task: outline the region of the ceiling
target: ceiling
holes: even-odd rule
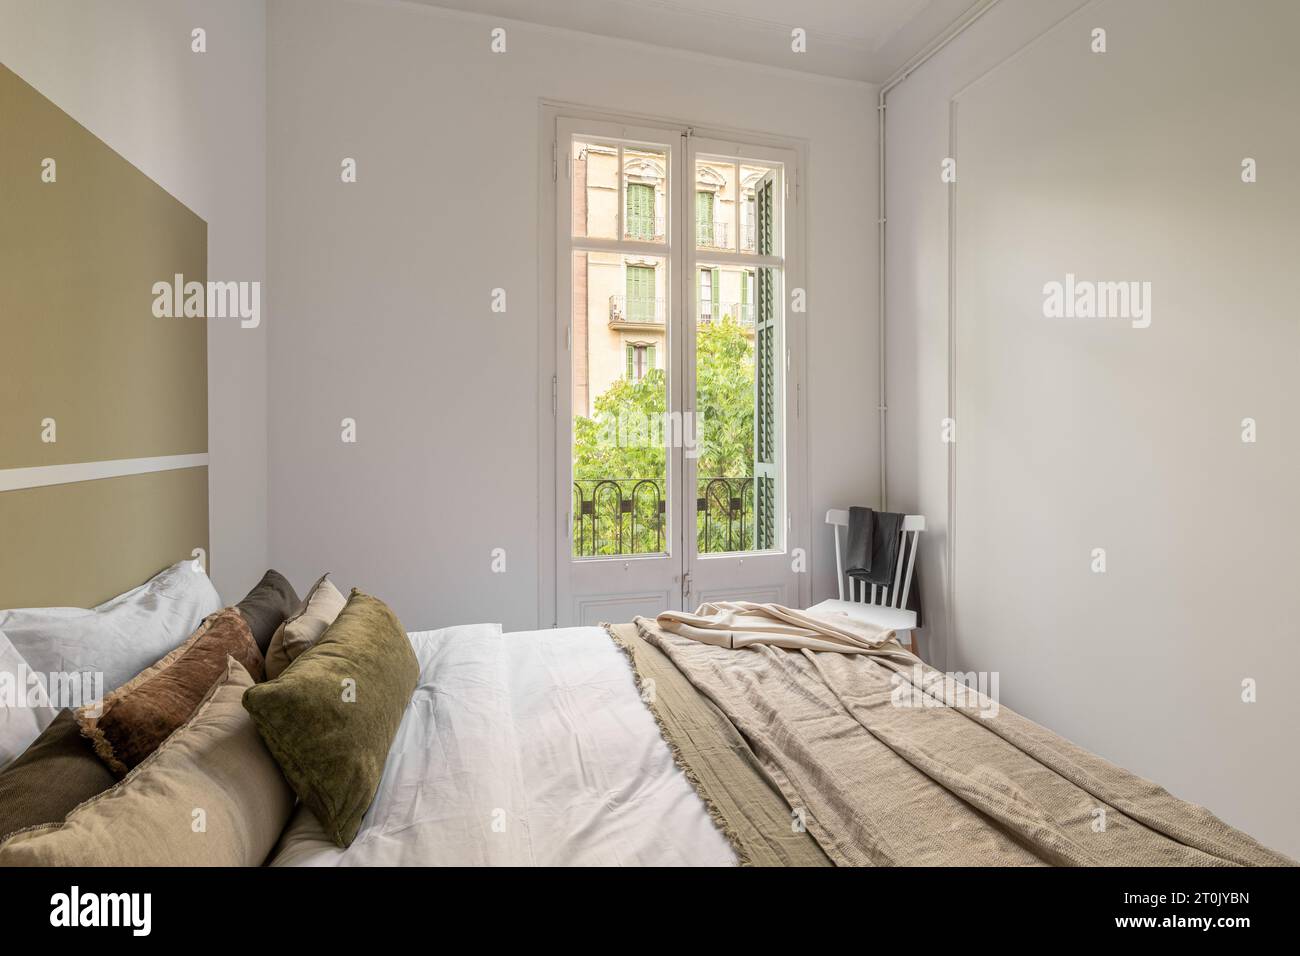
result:
[[[974,0],[418,0],[436,6],[618,38],[839,78],[881,83],[972,6]],[[807,52],[798,54],[791,51],[791,31],[798,26],[807,32]]]

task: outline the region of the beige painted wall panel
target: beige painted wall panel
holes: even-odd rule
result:
[[[0,495],[0,608],[36,606],[93,606],[148,579],[166,566],[190,557],[194,548],[208,549],[208,468],[193,468],[6,492]]]
[[[0,344],[4,373],[0,378],[0,468],[205,452],[207,448],[206,319],[154,318],[152,284],[181,272],[188,279],[206,282],[207,228],[204,221],[8,69],[0,65],[0,263],[4,263],[4,281],[0,283]],[[57,443],[43,443],[41,421],[48,417],[57,421]],[[42,160],[56,160],[57,182],[42,182]]]

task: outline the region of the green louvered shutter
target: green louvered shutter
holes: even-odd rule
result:
[[[720,270],[714,267],[711,271],[711,292],[712,316],[715,321],[721,321],[721,315],[719,306],[720,300]]]
[[[778,541],[776,505],[777,497],[777,388],[778,382],[776,276],[771,267],[757,267],[756,273],[755,346],[754,486],[755,546],[761,550],[776,548]],[[755,229],[758,255],[772,255],[774,248],[774,177],[770,172],[756,185]]]
[[[740,273],[740,294],[741,298],[739,310],[741,314],[735,318],[742,324],[747,324],[747,315],[749,303],[749,286],[751,273],[745,270]]]
[[[655,201],[654,186],[647,184],[628,184],[626,196],[626,229],[628,237],[635,239],[650,240],[654,239],[654,217]]]
[[[655,268],[647,266],[628,266],[626,270],[626,321],[640,323],[651,323],[655,321]]]
[[[626,377],[628,381],[633,381],[635,373],[634,366],[635,347],[631,344],[625,344],[626,360]]]
[[[696,210],[697,232],[697,246],[713,246],[713,194],[706,190],[699,190],[697,194]]]
[[[653,343],[647,346],[646,373],[656,368],[656,347]]]

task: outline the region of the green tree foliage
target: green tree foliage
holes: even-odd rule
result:
[[[702,418],[698,466],[699,476],[746,477],[753,475],[754,385],[754,344],[743,327],[729,315],[724,315],[721,322],[701,325],[697,337],[697,409]]]
[[[666,374],[661,368],[648,371],[640,381],[618,380],[593,401],[593,416],[574,418],[574,475],[584,501],[594,499],[594,514],[583,515],[579,495],[574,493],[574,553],[593,553],[593,518],[597,554],[650,553],[664,548],[665,523],[657,508],[663,495],[666,470],[664,442],[670,439],[664,417],[666,409]],[[686,440],[697,442],[699,483],[698,496],[709,498],[710,522],[706,541],[704,513],[698,515],[703,551],[727,550],[727,494],[723,486],[714,484],[712,494],[706,494],[708,478],[742,479],[753,475],[753,342],[744,327],[727,314],[718,322],[700,324],[697,334],[697,424],[686,427]],[[733,480],[731,496],[742,495],[746,518],[750,517],[749,486]],[[740,547],[740,525],[733,521],[732,547]],[[632,503],[630,512],[619,512],[619,495]]]

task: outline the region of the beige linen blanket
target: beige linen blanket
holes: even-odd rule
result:
[[[894,631],[853,620],[843,615],[813,616],[804,611],[773,604],[746,602],[701,603],[695,613],[668,611],[660,614],[655,622],[665,631],[701,643],[734,649],[747,648],[758,644],[794,650],[876,654],[892,657],[897,651],[902,658],[910,661],[915,659],[901,648]]]
[[[837,865],[1282,865],[1292,862],[1222,822],[1207,810],[1179,799],[933,670],[899,647],[890,631],[873,631],[839,618],[820,618],[772,605],[719,603],[702,606],[695,615],[674,612],[634,622],[642,642],[659,650],[726,721],[718,725],[694,723],[687,735],[657,714],[668,741],[743,859],[748,852],[738,834],[781,827],[809,832],[827,857]],[[757,795],[764,786],[780,791],[790,815],[773,813],[769,802],[757,818],[749,818],[746,788]],[[727,722],[742,741],[758,772],[738,773],[737,749],[717,744]],[[726,790],[725,799],[714,799],[714,788]]]

